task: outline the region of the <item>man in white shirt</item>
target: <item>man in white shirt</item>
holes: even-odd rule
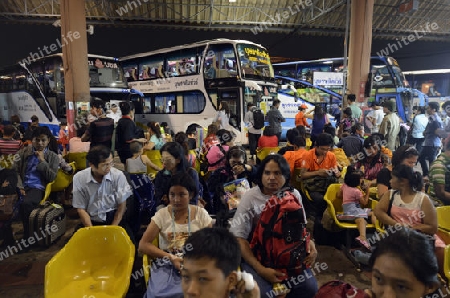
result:
[[[366,119],[371,125],[371,134],[377,133],[379,132],[379,128],[381,124],[384,117],[384,113],[379,104],[373,101],[372,106],[372,111],[370,111],[367,115]]]
[[[114,120],[114,124],[117,125],[117,123],[121,117],[122,116],[120,111],[119,110],[117,105],[115,104],[111,104],[111,108],[108,112],[106,116]]]
[[[73,181],[73,207],[77,209],[83,227],[87,227],[97,225],[120,225],[129,231],[128,226],[123,219],[126,208],[126,202],[132,193],[132,189],[122,171],[114,168],[113,158],[110,149],[104,146],[100,145],[91,148],[86,157],[89,163],[89,167],[75,174]],[[128,232],[131,238],[131,233]]]

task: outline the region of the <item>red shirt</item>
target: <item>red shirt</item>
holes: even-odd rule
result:
[[[264,136],[264,135],[260,137],[258,141],[258,148],[273,147],[277,147],[278,145],[278,140],[277,136]]]

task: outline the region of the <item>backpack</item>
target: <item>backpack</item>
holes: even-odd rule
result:
[[[299,200],[294,194],[294,189],[289,188],[281,190],[275,194],[267,201],[254,231],[250,245],[254,254],[263,266],[278,270],[286,274],[285,280],[292,276],[298,276],[306,267],[304,261],[307,255],[307,251],[309,244],[310,236],[306,229],[306,219],[302,205]]]
[[[335,280],[326,283],[320,287],[318,291],[314,297],[317,298],[348,298],[346,297],[361,298],[368,297],[363,290],[356,288],[352,285],[339,280]]]
[[[262,129],[264,126],[264,115],[261,109],[254,109],[253,112],[253,128],[258,129]]]

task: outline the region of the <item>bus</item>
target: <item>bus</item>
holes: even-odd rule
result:
[[[195,123],[205,128],[211,124],[220,102],[227,102],[230,109],[230,128],[236,135],[235,143],[240,144],[248,143],[244,118],[246,111],[247,103],[251,102],[266,112],[269,105],[277,96],[277,86],[274,79],[274,74],[268,51],[261,45],[245,40],[214,39],[162,49],[120,58],[130,88],[143,93],[143,104],[141,112],[136,109],[135,121],[144,125],[149,121],[166,122],[171,126],[174,131],[185,131],[188,125]]]
[[[368,82],[365,87],[365,96],[369,102],[375,102],[379,103],[388,100],[396,102],[398,116],[406,122],[412,114],[413,100],[415,97],[420,99],[419,104],[425,105],[426,97],[418,90],[414,90],[410,88],[396,60],[391,57],[375,56],[370,58],[370,72],[368,76]],[[296,79],[310,84],[311,85],[328,89],[334,93],[342,95],[345,76],[343,57],[339,58],[330,58],[307,61],[299,61],[273,64],[275,75],[277,76]],[[298,88],[299,95],[306,94],[308,89],[304,88]],[[311,97],[321,97],[317,93],[322,92],[316,91]]]
[[[0,70],[0,100],[2,107],[0,115],[4,123],[9,123],[10,117],[16,114],[20,117],[22,123],[26,128],[32,115],[38,116],[41,125],[48,126],[56,136],[59,131],[59,124],[66,121],[66,109],[64,81],[64,71],[62,53],[42,57],[28,64],[23,62]],[[89,54],[88,59],[91,96],[98,97],[108,102],[118,102],[124,100],[140,101],[139,93],[127,88],[127,84],[120,63],[117,58]],[[88,103],[76,103],[77,112],[89,111]]]
[[[405,77],[407,81],[411,87],[419,90],[428,96],[429,101],[432,101],[442,103],[446,101],[450,100],[450,69],[436,69],[434,70],[426,70],[408,71],[404,72]]]

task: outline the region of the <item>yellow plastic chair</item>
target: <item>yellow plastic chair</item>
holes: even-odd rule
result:
[[[151,163],[152,162],[156,165],[162,168],[163,166],[161,159],[161,154],[159,150],[148,150],[143,153],[150,159]],[[157,171],[149,167],[147,167],[147,174],[152,175],[156,175]]]
[[[258,159],[262,161],[266,156],[270,154],[274,154],[278,152],[280,149],[280,147],[263,147],[265,148],[261,148],[257,149],[256,155]]]
[[[151,269],[150,271],[152,260],[148,255],[144,254],[143,257],[143,268],[144,278],[146,286],[148,285],[148,282],[150,278]],[[152,244],[156,246],[157,247],[159,247],[159,236],[158,236],[153,240]]]
[[[47,264],[45,268],[45,298],[70,298],[91,297],[100,298],[125,297],[128,290],[135,252],[134,246],[125,230],[119,226],[96,226],[79,229],[70,240]]]
[[[450,280],[450,245],[448,245],[445,247],[444,262],[444,273],[447,280]]]
[[[54,181],[47,184],[45,190],[44,197],[41,202],[41,204],[48,200],[49,197],[52,192],[64,191],[68,186],[72,183],[74,174],[76,170],[75,162],[71,162],[70,165],[71,166],[73,170],[72,174],[68,174],[63,171],[60,169],[58,169],[57,175]]]
[[[436,208],[438,225],[438,228],[445,231],[450,232],[450,206],[441,206]]]
[[[350,229],[357,230],[357,226],[356,223],[343,221],[340,221],[337,217],[338,214],[343,212],[342,199],[338,199],[337,196],[340,190],[342,184],[331,184],[328,188],[326,193],[324,199],[327,203],[327,209],[330,215],[333,219],[336,225],[346,231],[346,242],[343,248],[344,252],[349,259],[359,269],[359,264],[354,258],[350,252],[352,241]],[[368,223],[365,229],[374,229],[375,225]],[[370,205],[373,209],[375,203],[371,200]],[[370,219],[367,220],[370,222]]]
[[[87,152],[75,153],[68,152],[68,159],[69,163],[75,162],[75,166],[78,171],[82,170],[86,168],[87,161],[86,158]]]
[[[12,169],[12,168],[14,164],[14,154],[0,154],[0,168],[3,169]]]
[[[306,140],[306,149],[310,150],[309,149],[311,148],[312,144],[312,143],[311,139],[307,137]]]

